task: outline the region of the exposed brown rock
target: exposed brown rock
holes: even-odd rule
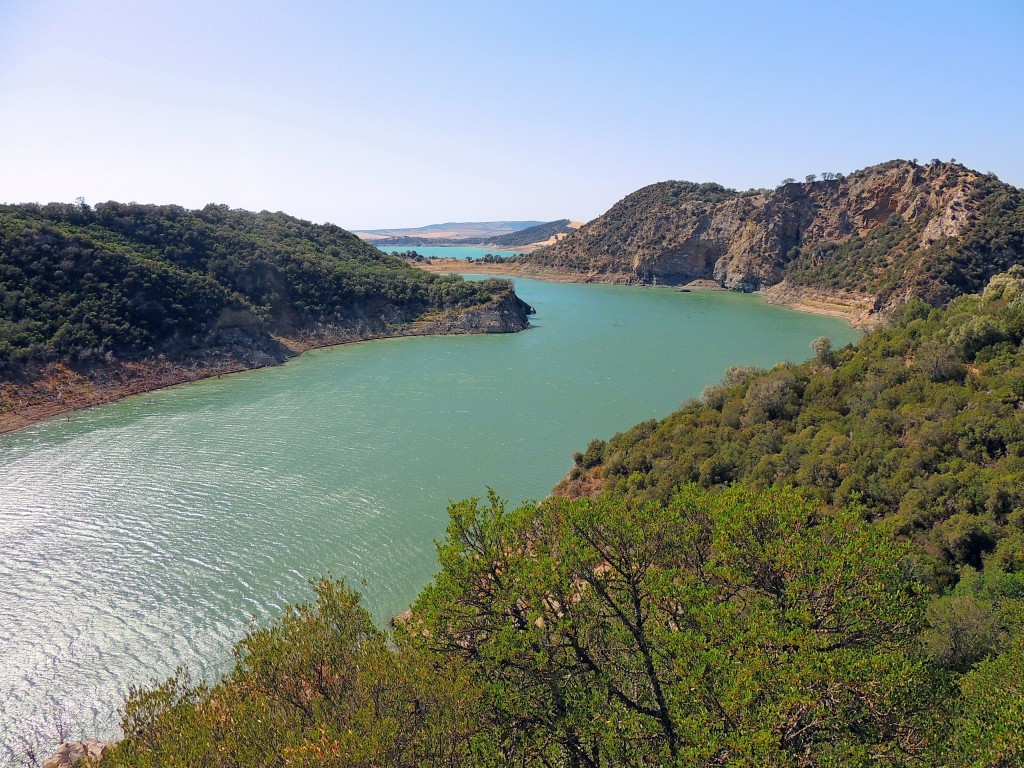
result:
[[[63,743],[54,754],[43,763],[43,768],[69,768],[81,766],[83,768],[98,766],[103,758],[115,745],[91,739],[80,741]]]
[[[1015,227],[1010,238],[1005,237],[1006,221],[996,222],[993,214],[1024,209],[1020,190],[954,163],[917,164],[905,161],[893,161],[832,180],[780,185],[777,189],[739,193],[711,184],[664,182],[643,188],[621,200],[606,213],[555,244],[525,256],[523,269],[558,269],[604,282],[685,285],[696,280],[711,280],[732,290],[758,291],[785,283],[786,287],[773,293],[775,301],[809,309],[808,302],[834,304],[862,322],[914,296],[939,304],[962,292],[979,290],[990,276],[1024,260],[1020,232]],[[872,236],[862,252],[840,247]],[[884,241],[885,226],[894,233]]]

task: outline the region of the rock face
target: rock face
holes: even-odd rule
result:
[[[492,302],[445,315],[435,320],[428,320],[424,332],[432,334],[488,333],[511,333],[521,331],[529,327],[529,315],[536,311],[521,299],[510,289],[507,293],[498,295]]]
[[[664,182],[648,186],[623,199],[604,214],[556,244],[527,256],[528,263],[582,272],[595,281],[680,285],[708,278],[729,289],[753,292],[782,283],[828,292],[837,290],[878,311],[915,296],[939,304],[958,294],[980,290],[989,276],[1024,260],[1024,201],[1020,190],[954,163],[934,162],[925,166],[906,161],[894,161],[830,180],[784,184],[775,189],[738,193],[714,184]]]
[[[61,745],[55,754],[44,762],[43,768],[70,768],[74,766],[98,766],[102,758],[112,749],[114,745],[90,739],[77,742],[67,742]]]

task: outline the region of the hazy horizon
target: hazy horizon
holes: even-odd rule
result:
[[[784,178],[852,170],[897,158],[956,160],[1024,187],[1024,145],[1018,138],[1024,110],[1018,91],[1024,75],[1024,5],[1004,0],[969,6],[948,2],[863,3],[856,7],[784,3],[595,5],[573,2],[493,6],[464,2],[354,4],[311,0],[283,7],[270,3],[132,3],[125,0],[9,0],[0,12],[0,199],[9,202],[129,201],[270,210],[353,229],[408,228],[450,221],[592,219],[641,186],[668,179],[715,182],[737,189],[773,187]]]

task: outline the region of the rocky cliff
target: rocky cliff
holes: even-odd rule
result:
[[[556,244],[525,257],[531,264],[579,272],[598,282],[685,284],[695,280],[712,280],[729,290],[756,291],[779,285],[776,295],[842,295],[845,301],[878,312],[915,296],[938,305],[961,293],[979,291],[990,276],[1024,260],[1024,197],[1021,190],[955,163],[934,162],[924,165],[898,160],[826,180],[783,184],[773,190],[733,191],[718,185],[671,181],[650,185],[624,198],[604,214]]]

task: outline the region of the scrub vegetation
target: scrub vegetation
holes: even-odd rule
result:
[[[255,630],[237,645],[235,669],[217,684],[193,683],[184,672],[154,687],[132,691],[123,710],[124,738],[104,763],[117,766],[417,766],[928,766],[1004,768],[1024,763],[1024,461],[1024,365],[1024,269],[1014,268],[940,310],[915,300],[856,346],[837,350],[818,339],[809,362],[766,371],[738,368],[671,416],[586,447],[555,497],[511,509],[495,495],[452,503],[447,535],[438,545],[440,571],[390,633],[376,628],[353,590],[328,578],[315,583],[316,602],[289,609],[273,626]]]
[[[239,343],[267,347],[269,336],[313,332],[325,326],[379,325],[408,323],[434,311],[480,306],[512,288],[498,280],[472,284],[455,277],[429,274],[382,252],[337,226],[314,224],[279,213],[254,213],[211,204],[200,210],[109,202],[90,207],[84,204],[0,205],[0,373],[57,360],[75,365],[145,357],[160,353],[185,354],[211,346]]]

